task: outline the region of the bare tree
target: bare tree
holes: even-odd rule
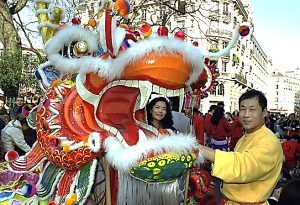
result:
[[[14,1],[13,2],[6,0],[0,0],[0,40],[3,45],[3,49],[4,53],[17,51],[21,51],[21,39],[15,27],[13,20],[13,15],[14,15],[21,11],[25,6],[28,0],[24,0]]]

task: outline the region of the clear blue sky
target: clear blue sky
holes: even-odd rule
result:
[[[264,51],[266,55],[270,56],[273,60],[273,67],[281,71],[286,70],[292,70],[296,68],[300,68],[300,0],[248,0],[248,3],[252,6],[253,14],[252,13],[254,24],[254,32],[253,34],[257,40]]]

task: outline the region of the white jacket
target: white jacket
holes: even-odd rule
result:
[[[13,120],[9,122],[1,132],[1,139],[3,146],[4,152],[6,153],[11,150],[14,150],[16,144],[16,146],[17,146],[25,152],[28,152],[31,148],[26,142],[24,138],[23,132],[21,128],[21,124],[20,121],[16,120]]]

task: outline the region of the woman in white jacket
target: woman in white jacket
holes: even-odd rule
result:
[[[17,146],[25,152],[27,152],[32,148],[25,142],[23,131],[29,129],[28,125],[26,121],[26,117],[24,114],[20,114],[16,120],[13,120],[9,122],[6,126],[1,132],[1,139],[3,146],[4,152],[6,153],[11,150],[15,150],[15,146]]]

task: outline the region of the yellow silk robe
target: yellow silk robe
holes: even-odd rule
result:
[[[245,134],[238,142],[233,152],[224,152],[217,149],[215,153],[215,159],[212,171],[212,175],[223,180],[223,185],[221,182],[221,191],[229,200],[225,205],[237,205],[237,202],[247,203],[261,202],[266,201],[271,194],[279,178],[283,161],[283,154],[280,142],[274,134],[269,129],[263,126],[260,129],[253,133]],[[263,204],[268,204],[268,201]]]

